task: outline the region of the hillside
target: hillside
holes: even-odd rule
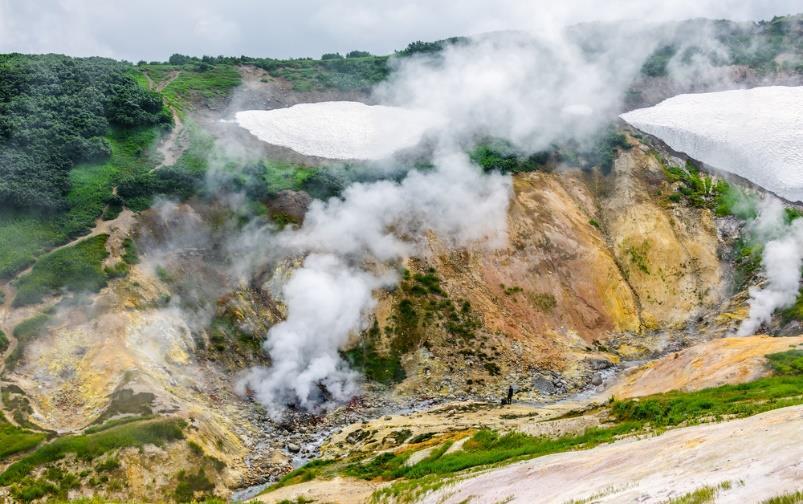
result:
[[[591,135],[556,134],[546,142],[480,129],[442,143],[434,134],[383,159],[316,157],[262,141],[235,123],[237,112],[337,101],[378,104],[407,68],[438,68],[475,42],[467,38],[414,43],[390,56],[356,52],[313,59],[173,55],[167,62],[130,63],[102,58],[0,54],[0,496],[11,502],[56,502],[88,497],[103,501],[181,502],[255,498],[267,502],[429,502],[501,501],[619,502],[643,495],[657,503],[706,488],[725,502],[754,502],[798,490],[799,474],[789,468],[799,454],[803,296],[760,326],[761,337],[731,338],[749,312],[750,289],[768,281],[761,255],[768,240],[758,231],[767,190],[722,174],[616,119],[618,113],[684,92],[803,81],[800,15],[753,24],[691,21],[661,27],[655,43],[600,121],[558,110],[553,120],[595,123]],[[587,65],[607,65],[589,46],[610,28],[580,25],[573,36]],[[728,56],[708,61],[718,77],[691,73],[711,29]],[[793,226],[802,209],[781,201],[782,226]],[[510,34],[488,34],[481,49],[505,43]],[[664,458],[651,472],[640,469],[646,456]],[[499,406],[509,386],[515,390],[513,405]],[[769,461],[760,472],[745,460]],[[538,490],[556,480],[554,496]]]

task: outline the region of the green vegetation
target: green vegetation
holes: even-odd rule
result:
[[[354,368],[363,372],[369,379],[386,384],[401,381],[405,376],[401,363],[402,356],[422,346],[428,346],[427,336],[435,327],[452,336],[461,353],[479,356],[480,360],[491,359],[482,350],[476,349],[472,343],[481,325],[467,301],[460,302],[458,307],[440,286],[440,280],[433,268],[429,268],[423,273],[412,274],[405,269],[399,288],[402,295],[394,305],[386,327],[381,330],[376,322],[363,336],[359,345],[344,354]],[[495,374],[499,370],[486,366],[488,373]],[[387,341],[386,345],[382,344],[383,340]]]
[[[706,504],[715,502],[715,498],[717,494],[718,489],[711,486],[706,486],[683,495],[677,498],[673,498],[664,504]]]
[[[359,370],[370,380],[385,384],[390,384],[402,381],[406,376],[398,355],[384,355],[379,351],[380,337],[380,329],[378,324],[375,320],[373,325],[363,336],[359,345],[345,353],[347,359],[352,367]]]
[[[630,263],[634,265],[638,270],[645,274],[650,274],[648,255],[650,248],[650,242],[646,240],[639,245],[628,245],[625,249],[626,256],[629,258]]]
[[[447,454],[451,441],[442,442],[427,458],[411,466],[405,464],[412,453],[422,447],[415,446],[395,452],[386,452],[367,460],[358,456],[349,460],[317,460],[285,476],[277,487],[341,474],[366,479],[399,480],[374,495],[375,500],[383,496],[393,496],[404,502],[423,487],[435,489],[456,472],[479,467],[486,467],[571,450],[586,449],[633,434],[658,431],[671,427],[748,416],[774,409],[803,403],[803,350],[792,350],[766,356],[775,374],[749,383],[723,386],[692,392],[676,391],[623,401],[612,400],[607,406],[612,419],[611,423],[588,429],[584,433],[563,435],[555,438],[532,436],[517,432],[502,434],[489,430],[480,430],[464,443],[462,449]],[[706,502],[695,500],[709,494],[709,490],[702,489],[680,498],[677,502]],[[730,481],[711,488],[713,493],[731,488]],[[410,443],[418,443],[426,440],[414,438]]]
[[[617,130],[613,124],[596,133],[589,141],[579,144],[573,141],[557,147],[559,158],[571,165],[586,169],[598,167],[606,174],[612,170],[617,150],[627,150],[631,148],[624,134]]]
[[[676,391],[644,397],[637,400],[614,401],[610,407],[611,413],[618,422],[638,421],[648,423],[653,426],[666,427],[698,422],[711,419],[720,420],[725,418],[744,417],[779,408],[803,403],[801,392],[803,388],[803,351],[799,350],[768,355],[769,362],[776,374],[744,384],[729,385],[692,392],[682,392]]]
[[[803,63],[799,57],[803,50],[801,39],[801,24],[799,16],[787,16],[748,24],[722,20],[691,20],[678,23],[672,31],[672,36],[663,44],[657,47],[641,68],[642,75],[650,77],[667,77],[670,60],[680,65],[691,65],[695,58],[703,58],[706,62],[715,66],[730,65],[743,65],[762,73],[781,71],[803,72]],[[700,46],[687,44],[693,34],[701,32],[707,33],[706,40],[715,39],[717,48],[713,49],[714,45]],[[799,56],[796,58],[777,58],[784,53]]]
[[[530,155],[524,155],[519,152],[508,142],[500,140],[493,140],[477,145],[470,154],[470,159],[486,171],[496,170],[505,173],[517,173],[533,171],[545,168],[550,159],[550,152],[541,152]]]
[[[232,178],[226,181],[230,186],[232,190],[245,192],[253,201],[264,201],[274,197],[280,192],[285,190],[304,191],[314,198],[324,200],[339,194],[345,186],[347,178],[351,176],[347,168],[342,169],[340,175],[335,174],[333,169],[325,169],[273,160],[267,160],[257,164],[243,167],[232,173]]]
[[[744,221],[755,219],[758,214],[758,201],[755,197],[751,197],[745,190],[737,186],[721,181],[717,184],[721,187],[717,190],[717,197],[715,211],[716,215],[721,217],[728,216],[734,216]]]
[[[18,500],[24,502],[30,502],[46,496],[52,496],[63,499],[68,498],[68,492],[72,489],[80,487],[80,477],[57,466],[52,466],[47,469],[42,477],[36,478],[31,477],[25,478],[13,486],[11,493]]]
[[[803,503],[803,490],[801,490],[774,497],[765,500],[760,504],[799,504]]]
[[[644,63],[641,69],[641,73],[646,76],[653,77],[661,77],[667,75],[667,66],[678,50],[674,46],[668,45],[664,45],[664,46],[657,48],[648,58]]]
[[[104,58],[73,58],[57,55],[34,55],[0,54],[0,200],[5,208],[59,210],[67,206],[66,195],[70,188],[69,171],[77,163],[84,161],[99,161],[109,158],[111,148],[104,137],[111,126],[126,128],[170,123],[170,118],[165,114],[160,96],[142,88],[129,74],[130,65]]]
[[[795,376],[799,376],[803,375],[803,350],[792,350],[784,352],[766,355],[770,366],[776,374],[780,375]]]
[[[172,55],[169,61],[171,65],[180,65],[182,69],[190,68],[197,73],[210,72],[220,66],[243,65],[253,65],[266,71],[269,75],[287,80],[296,91],[308,91],[329,89],[346,90],[367,90],[377,83],[385,79],[389,72],[387,56],[363,55],[359,52],[352,52],[345,58],[336,54],[327,54],[325,58],[318,59],[306,58],[283,60],[267,58],[239,57],[215,57],[205,56],[199,58],[176,54]],[[173,84],[164,89],[170,101],[168,89]],[[146,65],[146,69],[151,69],[154,65]]]
[[[161,92],[169,106],[179,111],[185,111],[194,102],[200,101],[208,103],[225,98],[230,94],[231,90],[240,84],[241,78],[239,73],[233,64],[211,64],[198,61],[179,64],[152,64],[138,65],[137,69],[150,77],[156,86],[164,86]]]
[[[439,53],[450,46],[462,44],[468,42],[469,39],[465,37],[453,37],[445,39],[431,42],[415,41],[408,44],[405,49],[396,52],[396,56],[405,57],[421,54],[428,54],[430,55]]]
[[[108,235],[99,235],[86,239],[72,246],[55,251],[41,258],[34,266],[31,272],[19,278],[16,282],[17,293],[13,303],[15,307],[38,303],[46,296],[57,292],[62,289],[74,292],[86,291],[96,292],[106,285],[106,276],[102,269],[101,264],[108,254],[105,247]]]
[[[9,344],[9,341],[5,333],[1,330],[0,331],[0,354],[4,353],[8,348]]]
[[[660,164],[667,179],[670,183],[677,183],[676,191],[668,196],[669,201],[676,203],[684,201],[689,205],[699,208],[715,209],[718,215],[724,216],[740,210],[737,207],[739,194],[738,189],[731,189],[729,184],[722,179],[718,180],[700,171],[698,167],[689,161],[682,167],[670,166],[659,154],[655,154],[656,158]]]
[[[14,350],[6,359],[6,369],[10,371],[14,369],[16,365],[23,355],[28,344],[43,334],[50,319],[49,315],[45,313],[41,313],[25,320],[16,326],[13,331],[13,337],[17,340],[17,344]]]
[[[216,487],[207,477],[203,469],[199,469],[198,473],[188,473],[184,471],[179,472],[178,477],[178,483],[174,493],[174,497],[177,502],[195,502],[196,499],[205,497]]]
[[[213,320],[208,331],[211,345],[214,350],[218,352],[225,352],[234,350],[233,346],[237,347],[246,355],[258,352],[261,347],[263,335],[250,332],[243,329],[236,319],[233,311],[226,310],[218,314]]]
[[[0,213],[0,279],[10,278],[14,273],[23,269],[34,262],[34,257],[66,239],[65,234],[58,225],[45,215],[37,212],[28,212],[2,209]]]
[[[533,306],[544,312],[549,312],[553,310],[557,305],[557,301],[553,295],[548,293],[531,293],[527,296]]]
[[[296,91],[309,91],[329,89],[346,90],[361,90],[366,91],[374,85],[387,77],[389,70],[386,56],[373,56],[369,56],[345,58],[331,58],[316,60],[303,58],[288,60],[255,60],[254,64],[268,72],[272,76],[284,79],[290,82]]]
[[[175,419],[157,419],[123,424],[93,434],[73,435],[61,437],[43,446],[9,466],[0,475],[0,486],[6,486],[21,481],[36,468],[56,461],[68,454],[73,454],[79,459],[89,461],[115,449],[130,447],[138,447],[147,444],[163,445],[165,443],[182,439],[183,421]]]
[[[5,417],[0,414],[0,462],[11,455],[29,450],[34,448],[42,442],[46,437],[45,433],[36,432],[15,426],[8,422]]]

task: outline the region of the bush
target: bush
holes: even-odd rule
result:
[[[70,187],[68,173],[75,164],[84,161],[95,162],[107,159],[111,153],[109,144],[102,138],[112,125],[125,128],[164,123],[162,99],[159,95],[141,87],[129,73],[131,68],[129,64],[102,58],[74,58],[58,55],[34,55],[0,54],[0,200],[3,207],[59,210],[66,207],[66,195]]]

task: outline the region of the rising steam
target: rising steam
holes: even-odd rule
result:
[[[429,132],[435,146],[431,171],[412,171],[400,182],[357,183],[346,189],[342,198],[313,202],[300,228],[282,232],[270,238],[274,252],[287,257],[308,255],[301,268],[294,272],[282,291],[288,314],[287,320],[271,328],[264,346],[273,361],[270,367],[250,370],[238,384],[240,392],[250,391],[273,414],[280,414],[287,403],[313,410],[350,397],[358,390],[358,376],[347,367],[338,352],[352,334],[364,328],[366,317],[374,306],[372,290],[392,284],[396,278],[382,271],[408,256],[417,254],[428,231],[457,247],[480,243],[492,248],[506,243],[506,217],[512,186],[509,176],[486,174],[470,162],[464,151],[478,138],[505,138],[523,152],[540,151],[554,142],[591,135],[617,112],[626,87],[652,48],[649,42],[624,50],[624,37],[611,33],[592,55],[562,34],[539,40],[519,32],[483,37],[450,47],[438,55],[408,58],[398,63],[389,81],[374,91],[376,101],[406,109],[426,110],[446,119],[445,127]],[[630,54],[634,57],[621,59],[621,54]]]
[[[795,303],[800,289],[801,267],[803,267],[803,219],[797,219],[789,223],[783,204],[776,198],[769,196],[762,201],[759,215],[753,225],[753,232],[758,240],[766,242],[762,256],[762,264],[766,277],[766,284],[762,287],[751,287],[749,304],[750,308],[748,318],[742,321],[736,333],[741,336],[755,334],[762,324],[769,321],[776,310],[787,308]]]

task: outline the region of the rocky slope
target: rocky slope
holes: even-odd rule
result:
[[[672,191],[652,148],[631,137],[631,148],[620,152],[608,178],[568,169],[515,175],[508,220],[508,242],[503,248],[489,252],[483,249],[451,250],[432,237],[427,258],[408,263],[414,279],[428,274],[437,278],[444,297],[457,305],[468,304],[475,327],[469,338],[447,322],[448,314],[435,313],[435,323],[426,326],[426,336],[402,358],[408,376],[399,387],[400,392],[424,391],[438,396],[465,393],[492,394],[515,382],[520,393],[534,399],[558,392],[577,391],[592,381],[595,373],[624,359],[640,358],[683,343],[688,337],[702,339],[727,330],[727,324],[707,323],[727,297],[727,266],[719,258],[727,244],[719,238],[712,210],[674,203],[658,195]],[[403,287],[383,298],[377,311],[377,320],[387,348],[394,345],[393,325],[401,303],[408,299],[419,316],[428,314],[432,296],[416,295],[414,286]]]

